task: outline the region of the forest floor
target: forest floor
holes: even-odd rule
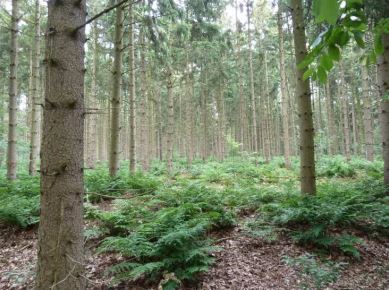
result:
[[[248,237],[238,225],[230,231],[216,234],[216,243],[224,249],[219,252],[215,252],[216,262],[207,273],[200,276],[196,285],[185,285],[182,289],[191,290],[195,289],[212,290],[218,290],[229,289],[233,290],[286,289],[302,289],[307,278],[298,269],[284,262],[284,256],[296,257],[306,253],[306,248],[300,247],[285,237],[271,242],[258,238]],[[356,260],[346,256],[339,255],[333,257],[334,261],[345,263],[345,267],[336,282],[329,285],[324,289],[367,289],[372,290],[389,289],[389,240],[381,240],[371,239],[359,232],[359,237],[363,238],[365,244],[360,248],[361,258]],[[0,289],[33,289],[33,281],[35,273],[37,244],[37,231],[35,227],[26,231],[10,227],[0,228]],[[158,285],[145,283],[141,286],[137,286],[130,283],[123,283],[114,287],[109,286],[111,279],[104,275],[106,268],[123,258],[114,254],[94,254],[96,242],[87,243],[86,275],[88,282],[88,289],[98,290],[109,289],[158,289]]]
[[[182,265],[190,269],[186,256],[194,247],[197,251],[208,241],[219,249],[210,248],[195,262],[197,266],[213,257],[215,262],[208,268],[208,263],[192,281],[180,285],[180,289],[187,290],[312,289],[357,289],[380,290],[389,289],[389,198],[383,194],[382,175],[382,162],[370,163],[357,159],[348,164],[340,157],[320,160],[318,164],[318,193],[314,196],[303,196],[298,190],[298,163],[291,169],[284,168],[281,161],[257,166],[257,162],[235,159],[224,163],[212,162],[195,164],[189,171],[185,164],[173,175],[168,177],[158,163],[150,174],[129,175],[124,170],[116,180],[110,178],[105,167],[90,172],[86,177],[85,232],[85,254],[87,290],[118,289],[163,289],[161,277],[179,272]],[[0,180],[0,289],[33,289],[37,258],[37,225],[39,214],[39,179],[26,177],[13,184]],[[131,280],[131,273],[125,273],[125,279],[113,283],[115,277],[107,270],[134,257],[131,251],[126,251],[129,244],[142,254],[143,246],[152,245],[145,252],[160,248],[159,256],[143,256],[143,263],[166,261],[178,251],[181,256],[170,272],[155,271],[157,279],[152,279],[143,272],[135,281]],[[128,243],[123,249],[105,248],[107,239],[122,239]],[[192,231],[202,221],[208,221],[207,226],[199,231]],[[144,239],[139,243],[130,239],[134,233]],[[166,239],[173,236],[175,243],[166,245]],[[300,243],[296,239],[296,232],[300,237]]]

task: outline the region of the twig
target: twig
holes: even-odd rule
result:
[[[130,0],[122,0],[116,4],[105,9],[99,13],[87,20],[86,22],[74,29],[74,33],[75,32],[84,27],[91,22],[105,14],[114,9],[129,1]],[[136,0],[132,2],[131,5],[134,4],[138,3],[141,0]]]

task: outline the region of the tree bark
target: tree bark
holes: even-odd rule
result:
[[[389,185],[389,34],[383,32],[382,39],[384,50],[383,54],[379,57],[378,64],[378,69],[379,81],[378,81],[381,100],[381,119],[382,141],[383,150],[384,170],[384,181],[385,185]]]
[[[304,81],[303,76],[304,71],[296,67],[296,74],[297,78],[296,85],[296,94],[298,107],[300,131],[300,166],[301,192],[309,194],[315,194],[316,190],[315,165],[314,138],[314,132],[312,115],[311,96],[310,88],[308,80]],[[306,57],[307,53],[304,21],[302,0],[291,0],[292,15],[293,21],[293,31],[295,52],[296,66]]]
[[[346,87],[345,79],[344,75],[344,71],[342,62],[340,62],[340,79],[341,83],[339,84],[339,88],[340,96],[342,103],[343,128],[344,140],[345,155],[348,161],[351,159],[350,136],[349,114],[348,109],[348,93]]]
[[[129,6],[129,65],[129,121],[130,125],[129,132],[129,169],[131,173],[134,173],[136,168],[135,149],[135,101],[136,97],[135,84],[135,58],[134,53],[135,49],[134,48],[134,29],[133,4],[130,3]]]
[[[365,144],[365,155],[366,159],[370,161],[374,161],[374,135],[372,119],[371,97],[370,95],[368,74],[366,66],[362,65],[361,67],[362,87],[363,93],[362,91],[363,101],[363,117]]]
[[[279,55],[280,75],[281,81],[280,79],[281,91],[281,111],[283,139],[284,151],[285,167],[289,169],[291,165],[290,158],[290,147],[289,130],[288,101],[287,87],[286,78],[285,67],[284,36],[282,26],[283,22],[282,21],[282,10],[281,12],[282,0],[278,0],[278,5],[277,22],[279,41]]]
[[[48,1],[48,32],[46,48],[46,82],[42,147],[41,176],[41,208],[38,245],[38,265],[36,285],[36,289],[41,290],[53,289],[57,290],[80,289],[85,289],[83,250],[84,239],[83,234],[83,154],[84,144],[83,140],[84,122],[84,53],[85,33],[83,28],[74,33],[68,33],[85,21],[86,9],[85,1],[81,1],[76,6],[72,0]]]
[[[253,148],[252,148],[254,152],[258,152],[258,148],[257,127],[256,106],[255,96],[254,77],[253,66],[252,45],[252,37],[250,27],[250,7],[249,3],[251,3],[252,2],[247,2],[247,18],[248,24],[247,35],[248,39],[249,65],[250,89],[251,104],[252,120],[252,136]]]
[[[10,65],[9,88],[9,109],[8,132],[7,160],[7,180],[15,180],[17,175],[16,170],[17,172],[17,107],[18,81],[17,77],[18,59],[18,38],[19,6],[18,8],[19,0],[12,0],[11,30],[10,55]]]
[[[169,174],[172,173],[173,167],[173,147],[174,125],[174,105],[173,84],[173,75],[172,70],[169,66],[167,74],[167,81],[168,103],[168,110],[167,143],[167,167]]]
[[[328,147],[328,151],[329,155],[333,155],[337,153],[337,141],[336,137],[334,116],[333,112],[332,99],[330,84],[330,80],[328,80],[325,87],[326,94],[325,101],[327,117],[327,127]]]
[[[109,170],[110,176],[116,176],[119,170],[120,162],[120,145],[119,141],[120,131],[120,120],[121,98],[121,85],[122,63],[122,49],[123,27],[123,6],[116,7],[115,39],[114,48],[113,82],[113,86],[111,102],[111,122],[110,143],[109,166]]]

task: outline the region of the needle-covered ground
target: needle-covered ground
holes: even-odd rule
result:
[[[197,162],[188,168],[184,161],[175,163],[175,172],[168,176],[163,164],[155,163],[148,174],[129,175],[123,170],[118,178],[110,179],[104,166],[86,174],[85,225],[86,268],[85,277],[88,282],[88,289],[389,289],[389,200],[381,183],[382,161],[371,163],[358,158],[348,163],[341,157],[323,158],[318,162],[318,192],[316,196],[303,196],[298,191],[298,162],[294,162],[291,169],[285,169],[281,158],[267,165],[253,157],[227,159],[224,163],[212,161],[205,163]],[[0,289],[32,289],[36,260],[37,228],[39,209],[39,179],[23,176],[20,180],[12,184],[2,180],[0,186],[0,245]]]

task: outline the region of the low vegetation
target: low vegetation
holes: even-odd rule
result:
[[[174,174],[167,174],[165,167],[159,163],[153,164],[149,174],[138,173],[131,175],[123,172],[116,178],[109,177],[106,168],[102,166],[86,174],[85,217],[95,225],[86,229],[86,239],[99,239],[98,252],[118,253],[122,258],[117,264],[108,268],[106,272],[115,277],[113,283],[131,279],[136,280],[141,278],[150,281],[163,281],[163,289],[176,289],[182,282],[195,280],[198,273],[206,271],[214,262],[213,253],[221,249],[215,246],[216,233],[243,223],[247,235],[254,236],[270,242],[284,236],[303,246],[312,253],[325,254],[343,254],[357,259],[360,255],[359,248],[363,242],[358,233],[367,233],[372,237],[380,237],[389,235],[389,198],[384,194],[385,189],[381,181],[382,162],[368,162],[353,158],[350,162],[340,157],[332,159],[323,158],[318,162],[319,176],[318,192],[315,196],[301,195],[298,191],[297,159],[292,161],[292,169],[286,169],[282,161],[277,159],[266,165],[252,156],[231,158],[222,163],[214,161],[204,162],[195,161],[191,167],[181,161],[176,162]],[[4,224],[14,225],[24,228],[32,226],[39,222],[39,178],[26,176],[10,183],[3,178],[0,182],[0,221]],[[301,269],[303,274],[310,277],[309,283],[320,289],[335,279],[342,267],[329,261],[323,262],[314,254],[297,258],[285,258],[286,263]],[[106,210],[99,205],[104,200],[112,205]]]

